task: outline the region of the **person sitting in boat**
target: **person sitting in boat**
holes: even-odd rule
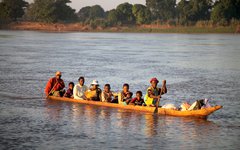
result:
[[[74,98],[73,93],[74,84],[75,83],[71,82],[67,85],[69,85],[69,87],[65,94],[64,93],[64,97],[70,98]]]
[[[167,80],[163,80],[162,84],[162,88],[158,88],[157,86],[159,82],[157,78],[152,78],[150,81],[151,85],[147,90],[145,97],[144,96],[145,104],[148,106],[155,106],[157,102],[161,97],[161,95],[165,94],[166,92],[167,94],[166,81]]]
[[[88,89],[85,93],[87,100],[100,101],[101,97],[101,89],[99,88],[99,84],[97,80],[93,80],[90,86],[89,91]]]
[[[58,71],[55,73],[55,77],[49,79],[49,80],[46,85],[45,90],[46,97],[47,96],[51,95],[56,96],[58,97],[63,96],[64,91],[63,90],[65,86],[64,82],[61,78],[62,75],[60,71]]]
[[[137,91],[136,93],[136,97],[131,100],[130,104],[133,105],[145,106],[144,100],[143,100],[142,96],[142,92],[141,91]]]
[[[118,103],[121,104],[127,105],[127,103],[125,102],[127,99],[131,99],[127,96],[130,96],[127,94],[130,94],[129,88],[129,84],[125,83],[123,86],[123,88],[122,93],[121,91],[118,95]]]
[[[112,102],[113,98],[113,95],[114,97],[112,90],[111,92],[111,88],[110,84],[105,84],[104,89],[101,94],[101,101],[104,102]]]
[[[86,99],[85,94],[85,93],[88,89],[86,85],[84,85],[85,80],[84,77],[79,77],[78,81],[79,83],[75,85],[73,89],[73,93],[74,99],[83,100],[85,100]]]
[[[126,102],[124,103],[129,104],[131,102],[133,94],[132,92],[128,92],[127,95],[123,100],[123,102]]]

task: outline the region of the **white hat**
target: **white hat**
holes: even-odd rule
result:
[[[93,80],[91,84],[92,85],[99,85],[99,84],[97,80]]]

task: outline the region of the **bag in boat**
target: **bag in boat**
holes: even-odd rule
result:
[[[206,105],[205,104],[203,99],[199,100],[197,100],[192,104],[188,110],[198,110],[202,108],[202,106]]]
[[[162,108],[169,109],[177,110],[177,108],[173,105],[175,104],[166,104],[162,106]]]
[[[191,105],[189,103],[185,102],[180,105],[181,111],[185,111],[189,109]]]
[[[90,99],[96,96],[97,94],[96,90],[93,91],[89,90],[85,92],[85,95],[87,99]]]

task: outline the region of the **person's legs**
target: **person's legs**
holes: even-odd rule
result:
[[[64,96],[62,95],[64,95],[66,91],[64,90],[60,90],[59,92],[59,96],[62,97]]]
[[[153,99],[153,100],[152,104],[155,105],[156,105],[157,101],[157,99]]]
[[[118,103],[118,99],[116,98],[112,100],[111,103]]]
[[[60,91],[54,91],[52,95],[58,97],[60,97]]]

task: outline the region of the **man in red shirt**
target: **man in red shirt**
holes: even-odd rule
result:
[[[46,96],[52,95],[57,96],[62,96],[64,94],[63,91],[63,90],[65,86],[64,82],[61,78],[61,72],[59,71],[57,71],[55,75],[56,76],[50,79],[49,80],[46,86],[45,91]]]

